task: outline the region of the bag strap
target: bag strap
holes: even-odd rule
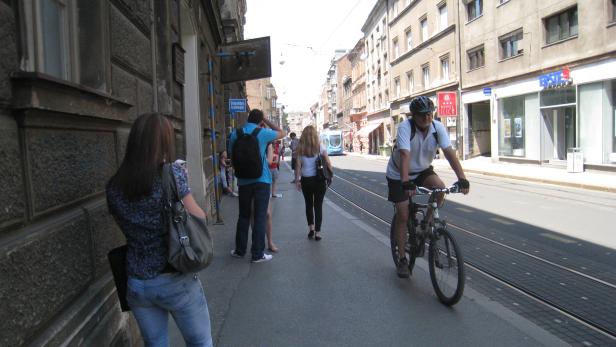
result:
[[[252,132],[251,134],[256,137],[257,137],[259,133],[261,130],[261,128],[257,126]]]
[[[171,208],[175,202],[179,202],[183,204],[178,191],[174,173],[173,174],[172,164],[168,163],[163,164],[162,177],[162,182],[163,198],[165,202],[165,209],[169,208],[173,214],[174,209]]]

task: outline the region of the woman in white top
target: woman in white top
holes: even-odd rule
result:
[[[326,190],[326,182],[317,178],[316,171],[316,163],[319,152],[322,159],[323,166],[327,165],[331,173],[331,164],[325,148],[320,145],[318,135],[316,129],[312,126],[307,126],[303,130],[299,141],[297,167],[295,173],[295,179],[297,190],[302,192],[304,196],[306,209],[306,216],[309,229],[308,238],[320,241],[321,237],[322,209],[324,197]]]

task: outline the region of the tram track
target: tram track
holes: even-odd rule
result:
[[[526,297],[587,327],[612,341],[616,341],[616,325],[599,322],[587,314],[571,309],[567,304],[547,295],[543,295],[528,285],[521,285],[508,276],[483,265],[480,259],[476,261],[465,255],[465,265],[490,279]],[[606,281],[552,261],[505,244],[474,232],[464,227],[448,221],[449,226],[463,233],[468,237],[493,245],[505,251],[534,263],[538,267],[542,266],[557,275],[565,273],[575,278],[574,283],[583,282],[587,285],[599,287],[605,292],[613,292],[613,296],[616,297],[616,284]],[[388,230],[390,222],[355,202],[340,190],[330,187],[331,191],[337,196],[383,224]],[[335,178],[381,200],[388,201],[382,195],[336,174]]]

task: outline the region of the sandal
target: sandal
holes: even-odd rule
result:
[[[316,231],[315,234],[314,238],[316,242],[317,241],[319,241],[323,238],[320,235],[320,231]]]
[[[313,239],[315,232],[314,230],[310,230],[308,234],[308,239]]]

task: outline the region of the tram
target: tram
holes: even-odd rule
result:
[[[343,135],[342,130],[332,129],[327,129],[322,131],[320,135],[320,139],[321,143],[327,150],[328,155],[344,155],[344,150]]]

